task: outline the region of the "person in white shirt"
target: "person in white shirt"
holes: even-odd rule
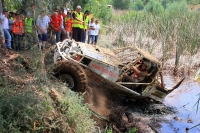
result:
[[[12,40],[11,36],[9,32],[9,27],[8,14],[9,14],[8,10],[4,9],[3,10],[2,21],[2,25],[4,33],[5,40],[6,39],[7,39],[6,43],[6,47],[10,50],[12,50],[11,45],[11,40]]]
[[[63,4],[64,14],[67,15],[67,11],[69,10],[68,5],[70,3],[66,2],[64,6]]]
[[[42,11],[40,15],[38,16],[36,24],[38,29],[37,32],[38,30],[39,45],[40,50],[43,50],[43,47],[45,47],[45,44],[48,38],[47,31],[49,25],[50,19],[46,14],[45,16],[45,11]]]
[[[98,39],[98,38],[100,34],[100,28],[101,30],[99,23],[99,21],[97,19],[95,22],[95,32],[94,45],[96,46]]]
[[[89,23],[88,32],[88,44],[90,44],[90,40],[93,40],[91,42],[92,46],[94,44],[95,34],[95,27],[94,18],[91,18],[91,22]]]

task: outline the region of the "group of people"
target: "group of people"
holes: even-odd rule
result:
[[[30,33],[32,32],[33,18],[29,15],[31,15],[28,11],[26,17],[27,18],[23,18],[19,13],[15,13],[11,12],[9,15],[9,11],[7,9],[3,9],[2,21],[2,25],[4,32],[4,37],[6,40],[6,47],[10,50],[12,50],[14,48],[20,51],[21,49],[21,45],[23,37],[23,36],[25,32]]]
[[[61,8],[59,11],[56,7],[54,10],[50,17],[50,18],[46,15],[44,11],[42,11],[37,20],[38,34],[40,42],[39,45],[42,48],[47,40],[47,29],[50,29],[52,36],[51,44],[53,45],[57,42],[62,41],[65,39],[73,39],[78,42],[82,42],[85,43],[86,41],[86,36],[88,33],[88,44],[90,44],[90,40],[92,45],[96,45],[98,40],[98,37],[100,33],[100,25],[98,24],[98,20],[94,21],[94,18],[91,18],[91,22],[89,19],[90,11],[86,10],[83,14],[81,11],[81,6],[77,5],[75,12],[67,8]]]
[[[85,43],[86,41],[86,36],[88,33],[88,39],[87,43],[89,44],[96,45],[98,40],[98,36],[100,35],[100,27],[99,22],[98,20],[94,20],[94,18],[89,19],[90,11],[86,10],[83,14],[81,11],[81,7],[82,6],[78,5],[75,11],[71,11],[68,8],[66,14],[64,9],[63,7],[60,11],[56,8],[53,13],[50,17],[50,25],[49,25],[52,32],[52,35],[57,39],[53,40],[52,39],[52,44],[55,44],[55,40],[57,42],[61,41],[67,38],[69,39],[73,39],[78,42],[82,42]]]
[[[99,20],[94,20],[93,16],[90,20],[90,17],[89,19],[90,11],[86,10],[83,14],[81,11],[81,7],[79,4],[76,8],[74,12],[68,8],[65,8],[69,5],[65,4],[64,7],[59,10],[56,7],[53,12],[49,17],[45,11],[46,10],[42,10],[36,20],[37,34],[38,34],[39,42],[39,48],[42,50],[47,42],[49,34],[52,38],[51,43],[52,45],[67,38],[68,39],[73,39],[78,42],[82,42],[85,43],[86,41],[86,36],[88,33],[88,39],[87,43],[89,44],[96,45],[98,40],[98,36],[100,35],[100,29]],[[34,20],[30,12],[27,12],[25,18],[18,13],[10,13],[10,16],[8,10],[4,9],[3,12],[2,21],[3,19],[2,24],[4,31],[4,36],[6,40],[6,47],[11,50],[15,49],[20,51],[21,50],[23,35],[27,33],[31,33],[32,31]]]

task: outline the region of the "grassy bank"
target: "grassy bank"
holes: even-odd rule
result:
[[[1,58],[0,61],[0,69],[2,70],[0,73],[0,132],[18,133],[27,132],[41,132],[62,133],[71,132],[82,133],[95,132],[95,122],[91,118],[92,114],[86,105],[83,104],[83,95],[78,94],[70,90],[64,85],[59,83],[51,74],[47,75],[45,67],[49,64],[44,65],[44,62],[52,63],[53,58],[43,59],[46,57],[36,48],[31,49],[29,52],[20,52],[18,57],[5,63],[4,59],[7,59],[4,55],[0,53]]]

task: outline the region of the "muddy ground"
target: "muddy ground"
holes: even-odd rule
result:
[[[134,101],[129,99],[126,99],[124,96],[112,91],[104,89],[104,85],[101,84],[97,85],[93,84],[94,82],[89,81],[89,84],[92,89],[92,92],[90,92],[90,96],[92,96],[92,100],[91,97],[85,97],[86,102],[90,104],[90,108],[98,114],[99,115],[95,118],[100,120],[96,121],[99,122],[99,126],[100,126],[105,129],[107,127],[106,126],[111,128],[112,127],[114,133],[123,132],[127,132],[134,128],[135,126],[137,129],[137,133],[150,133],[159,132],[155,130],[158,126],[162,126],[158,123],[165,120],[161,118],[165,115],[168,115],[173,114],[176,112],[175,108],[170,107],[166,106],[163,104],[159,104],[151,103],[151,101],[143,99]]]
[[[151,101],[143,99],[134,101],[127,99],[119,93],[113,91],[105,90],[103,84],[96,84],[95,85],[93,81],[89,81],[89,88],[84,98],[84,101],[89,104],[90,108],[94,113],[93,117],[97,122],[98,126],[103,130],[112,128],[113,133],[125,132],[129,131],[135,127],[137,128],[137,133],[149,133],[160,132],[157,129],[162,121],[168,121],[165,119],[163,119],[163,116],[174,114],[176,111],[176,109],[163,104],[159,104],[151,103]],[[32,78],[31,72],[32,67],[28,65],[30,65],[32,60],[29,56],[29,51],[25,51],[18,53],[14,51],[9,51],[4,48],[6,47],[0,47],[0,53],[1,61],[0,59],[1,66],[0,64],[1,75],[6,76],[15,83],[19,84],[19,88],[31,81],[33,77]],[[43,65],[47,68],[45,72],[52,66],[53,52],[50,46],[48,49],[42,52],[42,56],[48,55],[46,59],[48,58],[48,61],[41,61],[43,64],[37,67],[42,70]],[[25,68],[26,72],[20,76],[16,76],[15,71],[21,68]],[[20,59],[20,62],[16,62],[16,59]]]

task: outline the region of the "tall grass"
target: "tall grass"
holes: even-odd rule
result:
[[[162,51],[164,60],[169,58],[168,53],[175,53],[176,60],[174,65],[178,67],[180,55],[185,51],[191,55],[195,54],[198,50],[200,46],[200,13],[196,12],[180,11],[166,11],[165,12],[155,15],[147,12],[141,11],[142,12],[130,11],[122,15],[115,15],[112,20],[112,25],[110,25],[111,29],[116,29],[115,34],[116,34],[125,40],[131,40],[131,44],[126,43],[129,45],[136,45],[142,48],[149,46],[144,44],[144,39],[150,38],[156,42],[162,44]],[[153,47],[156,47],[157,44],[154,44],[148,48],[150,53]]]

